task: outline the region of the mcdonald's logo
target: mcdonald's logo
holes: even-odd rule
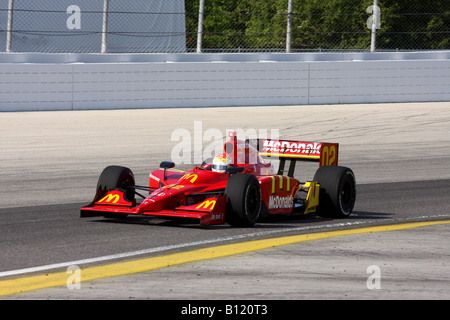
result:
[[[197,174],[189,174],[184,176],[180,179],[183,180],[188,180],[192,183],[193,183],[197,180],[198,176]]]
[[[286,177],[285,177],[281,175],[276,175],[278,176],[270,176],[270,177],[272,181],[272,189],[271,187],[272,194],[275,194],[276,192],[276,180],[278,177],[279,182],[278,184],[279,190],[283,190],[284,186],[284,179],[286,178],[286,191],[290,193],[291,185],[290,177]]]
[[[120,200],[120,196],[117,194],[108,194],[99,201],[98,202],[100,203],[105,202],[114,204],[118,202]]]
[[[205,200],[196,207],[196,209],[205,209],[212,210],[214,207],[216,203],[216,200]]]

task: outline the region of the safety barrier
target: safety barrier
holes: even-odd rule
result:
[[[141,108],[251,106],[398,102],[450,101],[450,50],[429,52],[321,53],[279,54],[275,53],[233,54],[136,54],[132,55],[124,54],[0,54],[0,111],[26,111]]]

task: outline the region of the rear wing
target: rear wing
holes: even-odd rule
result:
[[[286,159],[291,161],[288,173],[288,176],[293,177],[296,161],[310,161],[319,162],[319,167],[324,166],[338,166],[338,157],[339,143],[330,143],[308,142],[285,140],[257,139],[249,143],[255,146],[262,157],[268,157],[279,158],[280,162],[278,174],[282,174],[285,170],[284,169]]]

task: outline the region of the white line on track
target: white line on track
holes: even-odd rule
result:
[[[450,217],[450,214],[440,215],[422,216],[407,218],[396,219],[392,218],[384,219],[382,221],[376,220],[370,220],[347,222],[329,224],[313,226],[308,226],[282,229],[238,235],[223,237],[207,240],[197,241],[172,245],[158,247],[122,253],[92,258],[59,263],[15,270],[0,272],[0,277],[12,276],[61,268],[65,268],[74,265],[81,265],[114,260],[118,259],[171,250],[208,244],[219,243],[229,241],[253,238],[264,236],[268,236],[283,233],[324,229],[329,229],[339,227],[349,227],[383,222],[392,223],[405,222],[403,221],[416,220],[441,219]]]

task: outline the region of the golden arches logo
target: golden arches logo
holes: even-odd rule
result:
[[[182,180],[188,180],[192,183],[193,183],[198,179],[198,175],[196,174],[189,174],[184,176],[183,175]]]
[[[216,200],[205,200],[196,207],[196,209],[202,209],[200,208],[212,210],[214,207],[216,203]]]
[[[272,181],[272,186],[271,190],[272,194],[275,194],[276,192],[276,188],[277,184],[276,183],[276,179],[278,179],[278,188],[279,190],[283,190],[284,186],[284,179],[286,178],[286,191],[290,193],[291,185],[290,177],[286,177],[285,177],[281,175],[276,175],[278,176],[270,176],[270,177]]]
[[[115,204],[116,203],[120,200],[120,196],[117,194],[109,194],[107,195],[99,201],[97,202],[101,203],[104,202],[111,203]]]

